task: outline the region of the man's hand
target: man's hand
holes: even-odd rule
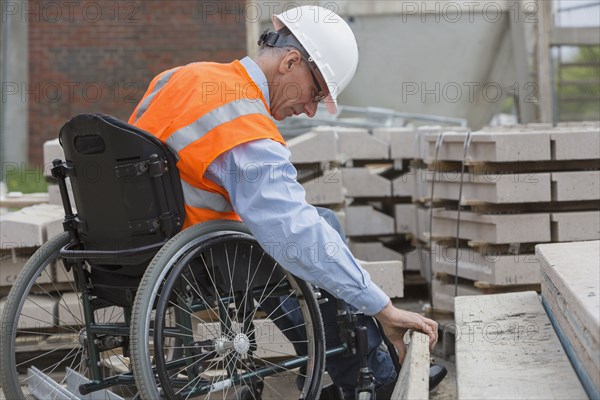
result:
[[[402,364],[406,355],[406,345],[403,339],[406,332],[410,329],[422,332],[428,335],[430,339],[430,351],[432,351],[438,339],[438,323],[422,316],[416,313],[403,310],[394,307],[390,301],[382,311],[374,316],[382,325],[385,334],[398,350],[400,363]]]

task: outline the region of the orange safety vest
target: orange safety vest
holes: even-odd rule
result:
[[[153,134],[178,155],[177,166],[179,170],[184,194],[186,217],[184,223],[184,229],[197,223],[218,219],[241,220],[233,209],[227,190],[204,177],[207,168],[219,155],[241,144],[258,139],[271,139],[286,145],[284,140],[270,116],[270,111],[262,92],[238,60],[228,64],[199,62],[165,71],[154,78],[144,96],[129,119],[129,123]]]

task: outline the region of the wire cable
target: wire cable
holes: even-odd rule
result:
[[[464,145],[464,150],[463,157],[461,163],[461,170],[459,188],[457,211],[456,233],[455,250],[456,251],[455,258],[454,288],[454,296],[457,297],[458,295],[457,291],[458,289],[458,271],[459,249],[460,218],[462,197],[462,193],[464,178],[465,163],[468,149],[469,149],[471,141],[471,130],[468,130],[465,140]]]
[[[437,162],[439,154],[439,150],[443,142],[444,138],[445,132],[440,132],[437,139],[436,144],[433,168],[433,174],[430,194],[429,206],[430,204],[429,223],[429,249],[430,253],[429,262],[429,283],[428,281],[429,289],[429,297],[431,309],[432,313],[434,309],[433,302],[433,293],[432,289],[433,275],[433,259],[434,255],[433,251],[433,208],[434,190],[436,175]]]

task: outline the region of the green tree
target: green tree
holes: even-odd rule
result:
[[[558,98],[558,113],[559,121],[567,121],[600,120],[600,46],[594,46],[592,47],[581,47],[577,56],[571,61],[567,65],[557,68],[556,91]]]

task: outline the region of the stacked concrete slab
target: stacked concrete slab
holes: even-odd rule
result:
[[[434,308],[452,311],[453,307],[449,292],[454,292],[454,281],[465,286],[457,292],[477,294],[476,288],[499,292],[510,291],[525,288],[539,290],[539,265],[534,254],[534,244],[600,239],[600,128],[595,124],[573,124],[556,127],[537,124],[510,128],[498,128],[472,133],[467,144],[467,132],[439,131],[424,135],[428,172],[424,177],[430,202],[438,207],[431,211],[431,229],[426,229],[422,239],[432,239],[431,264],[438,281],[435,285],[439,290],[433,293]],[[430,199],[433,184],[433,200]],[[455,249],[458,238],[459,248]]]
[[[357,258],[366,262],[376,262],[375,265],[367,263],[373,279],[392,297],[403,297],[402,263],[404,256],[399,250],[397,243],[398,238],[405,240],[403,235],[409,231],[413,213],[410,196],[394,197],[392,190],[392,180],[397,174],[391,161],[389,140],[374,135],[366,129],[338,127],[317,127],[310,132],[287,141],[292,154],[292,161],[298,171],[299,180],[305,188],[307,201],[313,205],[328,207],[336,211],[341,221],[351,249]],[[398,203],[408,208],[400,208],[395,212]],[[398,218],[399,213],[401,218],[401,223]]]
[[[52,236],[50,227],[57,223],[61,224],[64,217],[64,213],[61,206],[41,204],[24,208],[18,211],[10,212],[0,216],[0,224],[2,228],[0,232],[0,241],[1,245],[0,252],[0,314],[6,303],[5,298],[23,268],[33,253]],[[29,309],[30,320],[22,321],[26,326],[30,323],[38,328],[40,324],[53,324],[58,315],[60,299],[33,295],[27,298],[24,307]],[[45,285],[53,285],[62,280],[55,265],[36,278],[36,283],[43,287]],[[45,312],[39,312],[41,303]]]
[[[374,130],[375,136],[390,142],[390,158],[396,171],[392,183],[392,193],[394,197],[410,199],[408,203],[395,205],[394,213],[396,217],[396,231],[406,234],[409,239],[403,250],[406,271],[418,271],[425,278],[429,277],[429,265],[430,251],[428,243],[428,235],[430,204],[428,200],[429,190],[427,183],[427,177],[432,174],[427,168],[426,162],[428,151],[426,139],[428,135],[437,134],[446,128],[438,126],[425,126],[421,127],[402,127],[380,128]],[[454,129],[460,132],[466,131],[466,128],[455,127]]]
[[[535,247],[541,268],[542,301],[568,355],[587,393],[590,398],[600,398],[600,241],[545,244]]]

